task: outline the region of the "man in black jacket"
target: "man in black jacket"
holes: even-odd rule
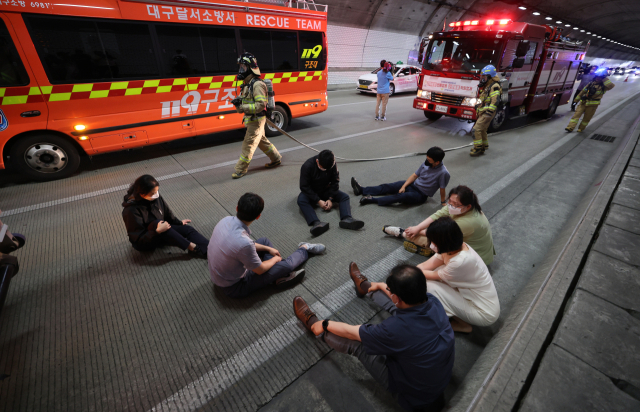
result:
[[[301,167],[300,182],[301,193],[298,197],[297,202],[303,213],[308,225],[312,227],[310,231],[312,235],[317,236],[329,230],[329,223],[319,221],[314,209],[316,205],[329,212],[333,206],[339,205],[340,217],[339,227],[354,230],[360,229],[364,226],[364,222],[352,218],[349,200],[349,195],[339,190],[339,174],[333,153],[329,150],[324,150],[317,155],[307,160]]]

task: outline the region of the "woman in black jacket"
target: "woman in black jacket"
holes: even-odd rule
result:
[[[129,188],[124,198],[122,215],[127,229],[129,239],[135,249],[139,251],[150,251],[162,245],[175,246],[194,253],[200,257],[206,258],[209,241],[188,224],[192,221],[188,219],[178,220],[169,207],[159,195],[159,184],[156,179],[149,175],[142,175]]]

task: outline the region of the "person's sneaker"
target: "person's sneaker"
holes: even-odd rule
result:
[[[416,253],[420,255],[425,257],[429,257],[434,254],[433,250],[427,247],[423,247],[415,244],[415,243],[405,240],[403,244],[404,248],[408,251],[412,253]]]
[[[242,173],[235,172],[232,174],[232,178],[235,179],[237,179],[242,178],[245,174],[246,176],[246,172]]]
[[[383,232],[388,235],[398,238],[402,238],[403,233],[404,229],[399,227],[387,225],[383,226]]]
[[[386,121],[387,120],[386,117],[385,115],[385,117],[381,117],[380,120],[381,121]]]
[[[362,188],[354,177],[352,177],[351,180],[351,185],[353,189],[355,195],[358,196],[362,195]]]
[[[265,168],[270,169],[268,168],[273,168],[277,167],[281,165],[282,157],[281,158],[275,161],[273,161],[269,163],[265,164]]]
[[[193,254],[198,257],[200,258],[207,259],[207,250],[203,250],[199,247],[197,244],[193,251],[188,251],[188,253]]]
[[[316,244],[305,242],[300,242],[298,246],[299,248],[303,246],[303,245],[307,245],[307,251],[312,254],[316,255],[325,253],[326,247],[326,246],[322,244]]]
[[[364,225],[364,221],[357,220],[351,217],[346,217],[348,218],[342,219],[339,223],[339,227],[345,229],[353,230],[357,230],[361,229]]]
[[[318,236],[324,233],[329,230],[329,223],[325,222],[324,222],[319,221],[315,222],[310,230],[310,233],[314,236]]]
[[[282,288],[291,286],[301,281],[305,274],[305,269],[298,269],[300,270],[293,271],[287,276],[276,280],[275,285],[278,288]]]
[[[379,116],[377,116],[373,119],[377,121],[380,120]]]
[[[364,205],[368,204],[375,203],[373,196],[369,195],[365,195],[367,196],[363,196],[360,200],[360,205]]]

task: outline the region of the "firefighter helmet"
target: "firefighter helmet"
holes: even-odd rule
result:
[[[492,65],[488,65],[484,67],[481,72],[481,75],[487,75],[491,77],[492,77],[496,76],[497,72],[495,67]]]
[[[597,69],[594,74],[596,78],[597,77],[603,77],[603,78],[607,76],[607,69],[604,67],[600,67],[602,68]]]
[[[248,72],[241,66],[243,65],[247,66],[255,76],[260,76],[260,71],[257,62],[257,60],[253,54],[246,52],[244,52],[237,60],[239,67],[238,80],[243,80],[248,76]]]

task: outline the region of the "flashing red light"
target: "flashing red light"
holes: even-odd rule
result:
[[[458,27],[462,25],[462,22],[457,22],[455,23],[456,27]]]
[[[475,20],[477,21],[473,21],[472,20],[471,25],[478,25],[479,23],[479,21]]]
[[[508,19],[503,19],[499,21],[500,26],[501,25],[505,25],[509,23],[511,21]]]
[[[494,20],[487,20],[486,23],[486,25],[492,25],[494,24]]]
[[[451,24],[450,22],[450,27],[455,27],[455,23],[453,21]]]
[[[467,26],[471,24],[471,21],[466,21],[462,24],[465,26]]]
[[[580,60],[583,60],[585,56],[585,54],[582,54],[580,58]]]

